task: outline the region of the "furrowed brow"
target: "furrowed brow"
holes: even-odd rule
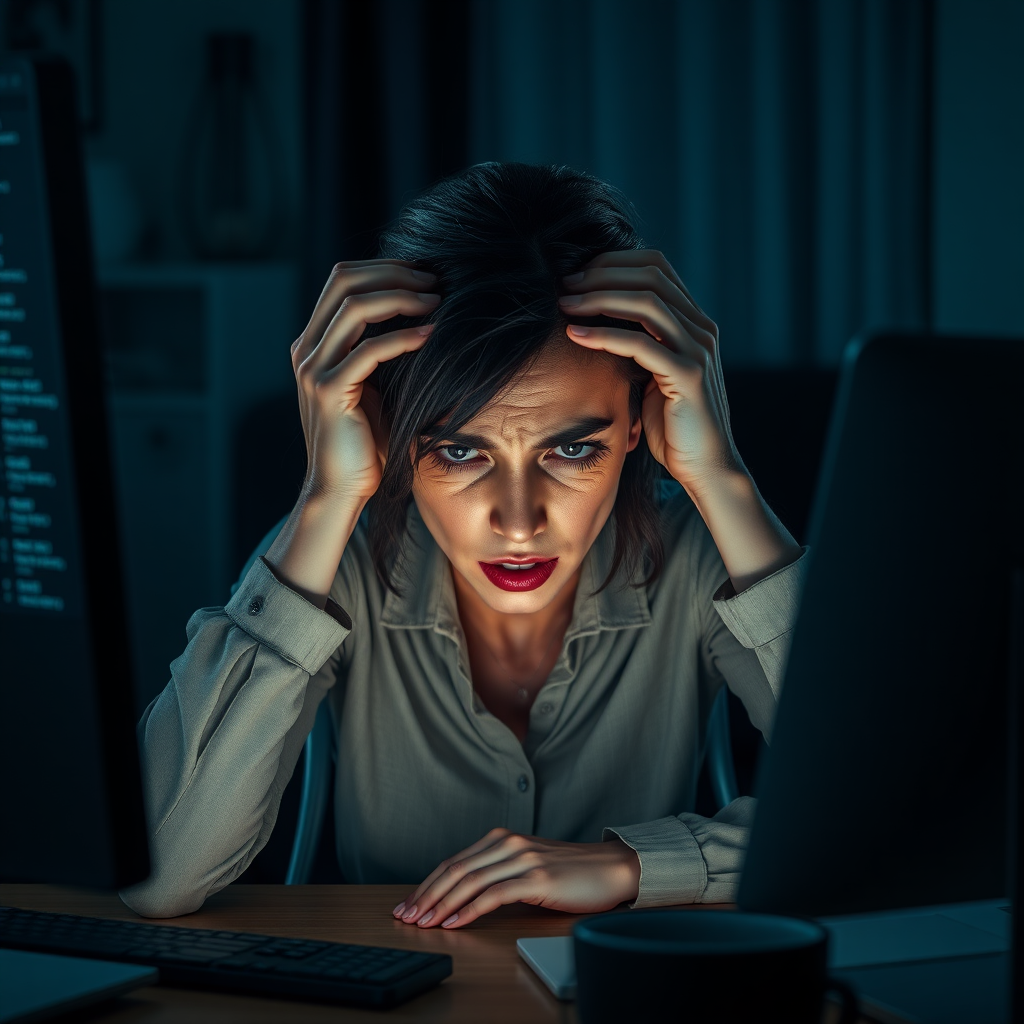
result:
[[[614,425],[614,419],[597,416],[583,418],[563,425],[550,435],[541,440],[535,447],[539,450],[575,442],[589,435],[597,433]],[[495,447],[494,442],[490,438],[477,434],[465,432],[456,432],[443,437],[450,445],[478,449],[487,449]]]

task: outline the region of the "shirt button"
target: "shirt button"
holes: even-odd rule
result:
[[[553,703],[546,702],[539,705],[538,709],[539,713],[546,715],[551,713],[554,709]]]
[[[248,613],[254,616],[260,614],[263,608],[264,600],[262,596],[256,596],[250,602],[248,608]]]
[[[521,792],[526,792],[529,786],[529,781],[526,775],[521,775],[518,779],[518,787]]]

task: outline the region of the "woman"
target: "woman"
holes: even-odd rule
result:
[[[265,843],[320,701],[328,699],[338,738],[335,802],[338,859],[349,882],[421,882],[393,913],[416,927],[461,927],[505,902],[524,901],[573,912],[733,898],[753,808],[743,797],[709,820],[692,813],[708,714],[723,681],[742,699],[754,725],[769,735],[802,573],[802,550],[764,504],[733,443],[718,351],[718,332],[661,253],[645,249],[619,193],[588,175],[562,168],[490,163],[443,181],[411,203],[381,240],[378,260],[337,265],[292,353],[308,456],[306,478],[294,510],[262,543],[225,607],[199,609],[187,625],[188,647],[172,665],[172,679],[140,721],[154,868],[150,880],[122,893],[129,906],[150,917],[186,913],[239,875]]]

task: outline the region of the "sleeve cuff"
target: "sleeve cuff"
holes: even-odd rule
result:
[[[707,885],[706,865],[699,846],[690,829],[677,817],[670,816],[652,821],[628,826],[603,828],[602,842],[616,836],[637,852],[641,869],[637,899],[629,905],[631,909],[637,908],[685,904],[700,902]]]
[[[235,624],[259,642],[300,667],[311,675],[315,675],[351,632],[351,619],[334,601],[328,601],[328,611],[321,610],[278,580],[261,556],[253,564],[225,607],[225,611]]]
[[[798,559],[754,584],[739,594],[724,596],[732,590],[731,586],[720,590],[713,603],[718,615],[743,646],[752,649],[763,646],[790,631],[795,623],[808,562],[806,545]]]

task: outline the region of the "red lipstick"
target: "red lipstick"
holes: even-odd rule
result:
[[[503,568],[501,564],[479,562],[484,573],[492,583],[504,590],[513,592],[534,590],[541,586],[550,576],[556,567],[558,557],[543,561],[537,561],[532,569],[511,570]]]

